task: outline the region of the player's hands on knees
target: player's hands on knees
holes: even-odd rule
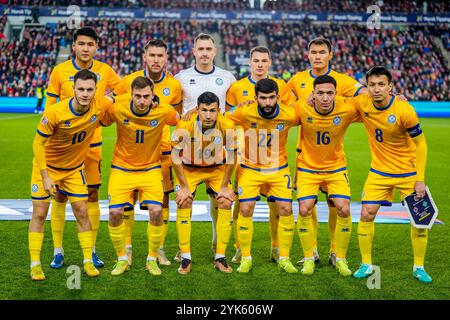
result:
[[[417,181],[415,184],[414,189],[416,193],[416,194],[419,198],[423,198],[425,195],[426,190],[426,186],[424,182],[422,181]]]
[[[224,198],[232,202],[235,200],[235,195],[232,189],[228,187],[221,187],[217,195],[217,199]]]
[[[56,196],[56,192],[57,190],[56,186],[54,182],[50,177],[47,177],[43,179],[43,183],[44,189],[49,195]]]
[[[193,198],[192,194],[189,189],[190,188],[185,187],[181,187],[179,191],[177,192],[175,196],[175,200],[177,204],[178,207],[182,207],[185,203],[186,201],[190,199],[193,200]]]
[[[314,106],[314,99],[313,94],[310,94],[307,99],[306,102],[309,106]]]
[[[185,121],[189,121],[191,116],[195,111],[196,113],[196,110],[198,109],[194,108],[188,111],[182,116],[182,120]]]

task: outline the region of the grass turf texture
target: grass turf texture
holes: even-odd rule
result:
[[[193,268],[191,274],[183,277],[177,273],[177,263],[164,268],[162,277],[153,277],[144,269],[147,250],[146,223],[136,221],[134,235],[134,256],[132,270],[123,276],[114,277],[109,274],[114,264],[115,255],[109,236],[106,222],[101,223],[96,249],[106,264],[100,277],[94,280],[82,274],[80,290],[68,290],[66,284],[69,276],[66,272],[67,267],[73,264],[81,266],[82,255],[76,235],[74,222],[67,222],[65,233],[65,267],[59,271],[48,268],[53,255],[50,225],[47,221],[42,256],[42,261],[47,280],[40,283],[32,283],[29,276],[29,260],[27,234],[28,222],[0,221],[0,239],[2,246],[0,253],[0,299],[450,299],[450,273],[447,268],[450,249],[448,245],[449,225],[436,225],[430,233],[426,262],[426,267],[434,281],[429,286],[412,279],[412,250],[409,235],[409,225],[376,225],[373,255],[374,264],[381,266],[381,290],[367,290],[366,281],[349,278],[342,278],[327,264],[328,240],[328,228],[326,224],[319,224],[319,250],[322,260],[313,277],[305,277],[300,274],[290,275],[282,273],[268,257],[270,242],[267,223],[255,223],[253,245],[254,270],[248,275],[218,273],[212,266],[211,243],[211,224],[206,222],[193,222],[192,239]],[[0,168],[0,199],[29,199],[32,151],[31,146],[39,116],[34,115],[0,114],[0,147],[2,164]],[[450,154],[447,147],[446,136],[450,128],[450,119],[422,119],[421,124],[428,140],[428,161],[426,181],[440,210],[439,219],[448,222],[449,208],[449,196],[445,187],[449,176],[449,166],[446,160]],[[345,144],[353,196],[352,201],[359,201],[362,189],[370,164],[370,157],[366,135],[361,124],[355,124],[349,127]],[[115,128],[104,129],[103,160],[103,185],[100,191],[100,199],[106,199],[110,160],[115,138]],[[360,259],[355,222],[348,252],[349,267],[353,270],[357,269]],[[175,224],[171,222],[166,242],[167,256],[172,259],[177,250],[177,240]],[[290,134],[288,149],[291,169],[294,173],[295,148],[297,132],[294,128]],[[296,232],[291,253],[292,262],[296,262],[302,256],[300,243]],[[197,199],[206,200],[207,196],[202,185],[197,193]],[[230,260],[234,250],[230,244],[227,254]]]

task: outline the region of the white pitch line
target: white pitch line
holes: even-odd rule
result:
[[[36,114],[27,114],[29,115],[15,116],[3,118],[0,117],[0,121],[5,120],[10,120],[24,118],[36,116],[39,116]]]

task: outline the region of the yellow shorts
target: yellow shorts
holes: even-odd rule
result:
[[[383,173],[383,175],[373,172],[371,168],[363,189],[361,203],[364,204],[379,204],[383,206],[391,206],[393,201],[394,191],[397,188],[400,192],[402,201],[406,195],[408,195],[414,192],[414,187],[416,180],[416,174],[408,174],[390,175]]]
[[[350,185],[346,168],[339,169],[328,173],[319,173],[305,169],[298,168],[297,171],[298,178],[297,185],[297,199],[298,201],[310,199],[317,199],[319,189],[327,194],[327,199],[341,198],[350,200],[351,193],[350,189]]]
[[[79,168],[68,171],[59,170],[48,168],[48,174],[53,180],[57,187],[58,191],[62,194],[66,195],[71,203],[74,202],[88,199],[88,194],[86,178],[83,165]],[[35,165],[33,165],[31,183],[31,197],[33,201],[40,201],[49,202],[51,196],[45,192],[42,177],[39,168]]]
[[[196,190],[199,184],[204,182],[207,187],[207,193],[212,195],[216,195],[220,190],[225,173],[226,166],[222,165],[209,167],[196,167],[184,165],[183,170],[190,192],[195,195]],[[180,187],[179,182],[177,177],[175,180],[175,193],[179,190]],[[231,181],[229,181],[229,186],[231,189]]]
[[[288,165],[287,164],[274,170],[267,170],[262,171],[248,167],[242,164],[239,170],[238,185],[238,196],[240,202],[254,201],[258,201],[263,188],[265,189],[267,195],[269,195],[266,200],[292,202],[292,181]]]
[[[275,200],[269,196],[268,191],[269,193],[269,189],[268,185],[262,185],[260,189],[260,195],[266,197],[267,201],[270,202],[274,202]],[[238,179],[240,171],[240,164],[237,164],[235,168],[235,172],[234,191],[237,196],[238,194]]]
[[[171,155],[171,151],[162,151],[161,160],[161,165],[163,180],[163,189],[165,194],[170,193],[174,191],[174,181],[172,167]]]
[[[109,204],[109,208],[133,208],[135,202],[134,191],[137,190],[139,194],[139,202],[141,207],[147,204],[151,204],[162,205],[163,197],[163,182],[161,170],[161,166],[158,164],[147,169],[141,170],[131,170],[112,165],[110,174],[108,192]]]
[[[90,148],[86,156],[85,161],[85,169],[88,187],[91,188],[96,188],[98,189],[101,185],[101,169],[102,149],[102,145],[101,147],[102,142],[90,144]]]

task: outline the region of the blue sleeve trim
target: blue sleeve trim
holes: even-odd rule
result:
[[[96,143],[90,144],[90,146],[91,148],[101,146],[102,144],[102,142],[98,142],[100,143]]]
[[[296,151],[297,153],[301,153],[301,149],[297,148]]]
[[[301,197],[297,198],[297,201],[299,201],[311,199],[316,199],[317,201],[318,197],[317,195],[311,195],[309,196]]]
[[[37,133],[43,137],[46,138],[50,137],[50,135],[45,134],[38,130],[36,130]]]
[[[235,108],[237,107],[233,105],[227,102],[226,101],[226,105],[230,107],[231,108]]]
[[[413,128],[408,128],[407,131],[411,138],[413,138],[421,134],[422,134],[423,131],[422,130],[419,123],[418,124],[412,127]]]
[[[47,95],[55,98],[59,98],[59,95],[48,92],[47,91]]]
[[[362,88],[366,88],[365,87],[361,85],[357,90],[354,95],[354,97],[358,96],[359,93]]]
[[[101,185],[102,184],[95,184],[93,185],[88,185],[88,188],[92,188],[99,189]]]
[[[255,197],[251,198],[239,199],[239,202],[245,202],[258,201],[260,200],[260,196]]]
[[[171,153],[171,151],[164,151],[163,150],[162,155],[170,155]]]

